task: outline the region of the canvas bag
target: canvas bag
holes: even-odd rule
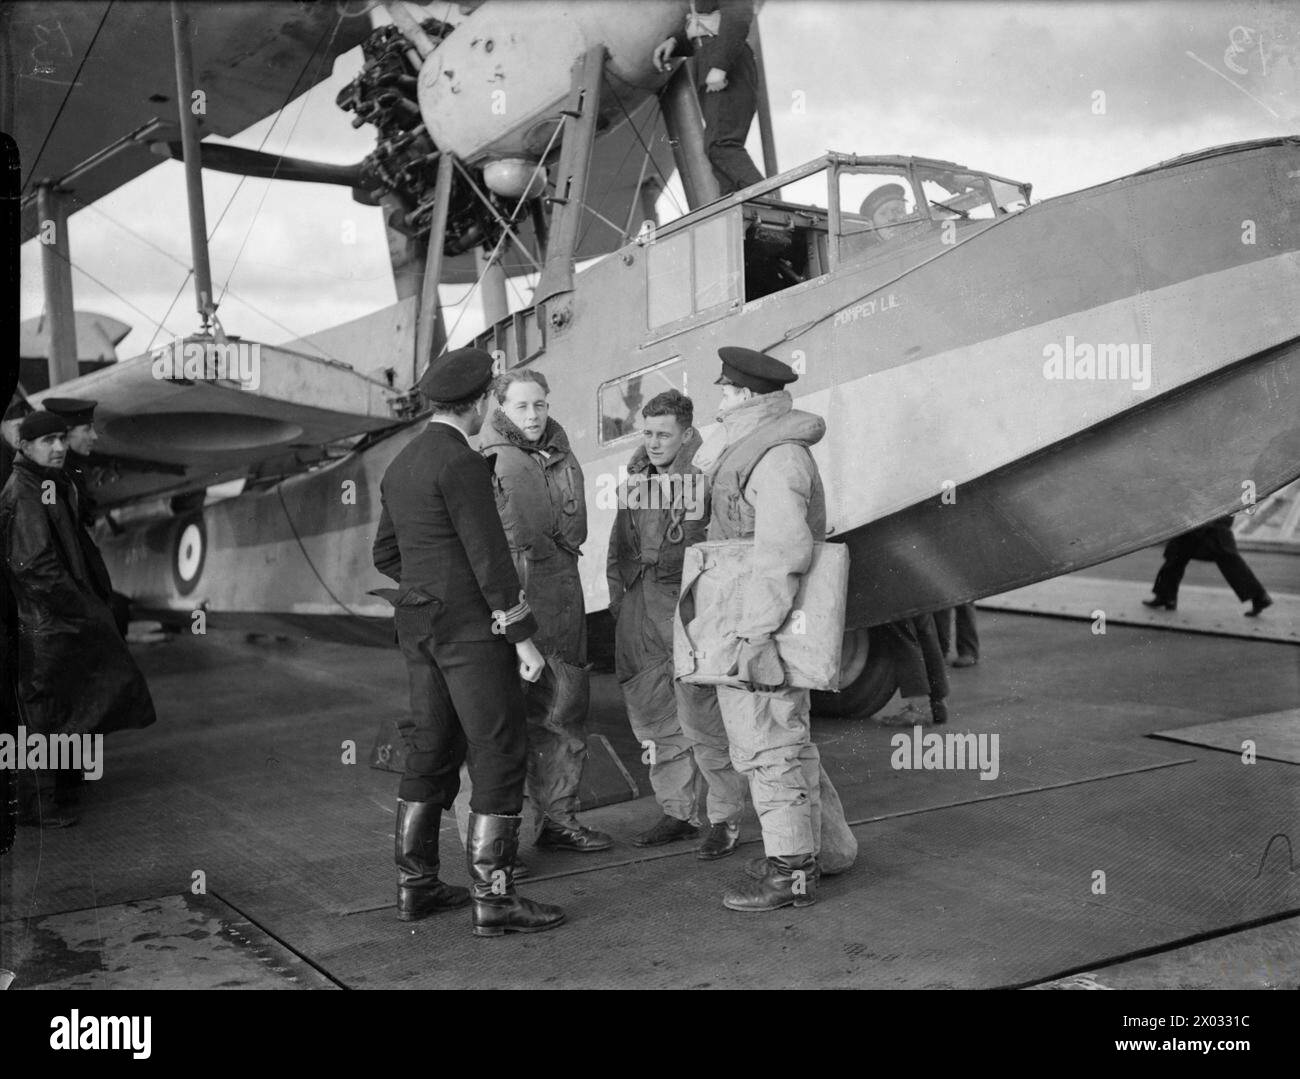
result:
[[[699,543],[686,549],[682,577],[682,586],[674,617],[674,663],[676,678],[691,684],[736,684],[741,642],[733,633],[742,615],[751,569],[753,540],[728,540]],[[839,543],[814,543],[811,567],[801,579],[791,614],[774,636],[789,687],[838,692],[847,596],[849,550]]]

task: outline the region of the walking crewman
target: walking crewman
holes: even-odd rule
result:
[[[1147,607],[1176,610],[1178,591],[1187,566],[1191,560],[1213,561],[1240,600],[1251,602],[1251,609],[1243,613],[1249,617],[1257,616],[1274,602],[1267,591],[1240,555],[1232,528],[1232,515],[1228,514],[1169,541],[1163,552],[1164,559],[1153,586],[1153,598],[1141,601]]]
[[[473,783],[467,850],[473,902],[472,931],[481,936],[547,930],[565,920],[560,908],[533,902],[515,894],[512,869],[518,844],[526,766],[524,700],[519,680],[536,681],[544,661],[532,639],[537,627],[517,577],[493,498],[491,462],[471,449],[468,439],[479,432],[487,410],[493,358],[477,349],[463,349],[432,360],[417,386],[433,408],[429,425],[393,459],[381,482],[382,513],[373,549],[375,567],[401,585],[385,592],[394,601],[396,630],[410,676],[412,715],[399,726],[409,749],[399,793],[394,849],[398,872],[398,917],[409,921],[471,901],[465,889],[440,882],[438,846],[442,811],[453,806],[465,757]]]
[[[663,814],[658,821],[632,841],[638,846],[654,846],[698,836],[702,816],[710,826],[696,856],[707,861],[727,856],[737,849],[747,781],[731,765],[727,739],[714,687],[673,682],[673,614],[680,593],[684,550],[704,539],[708,524],[704,477],[691,460],[702,442],[694,427],[692,400],[674,389],[657,395],[643,409],[643,444],[633,452],[626,481],[621,485],[608,556],[609,609],[616,620],[615,665],[633,732],[648,753],[650,782]]]
[[[814,903],[819,871],[816,855],[821,845],[823,811],[843,813],[820,767],[819,753],[810,736],[810,691],[786,686],[784,669],[773,634],[789,619],[801,577],[811,566],[814,544],[826,538],[826,511],[822,480],[809,448],[824,436],[825,422],[818,416],[793,409],[793,397],[782,388],[798,378],[788,365],[751,349],[728,347],[718,349],[722,362],[720,416],[728,440],[725,448],[709,470],[711,513],[708,540],[753,539],[750,585],[733,635],[742,641],[736,685],[720,685],[717,694],[735,767],[749,778],[751,796],[761,825],[767,865],[761,879],[747,879],[724,894],[724,906],[737,911],[762,911]],[[856,844],[842,819],[830,831]],[[830,797],[822,799],[823,782]]]

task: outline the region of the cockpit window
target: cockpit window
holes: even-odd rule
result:
[[[688,393],[685,361],[680,357],[675,357],[656,365],[603,384],[598,391],[598,401],[600,440],[602,444],[615,441],[637,433],[641,424],[640,410],[651,399],[667,389],[676,389],[683,393]]]
[[[996,216],[996,209],[988,179],[985,175],[922,167],[916,169],[932,217],[936,219],[986,220]]]

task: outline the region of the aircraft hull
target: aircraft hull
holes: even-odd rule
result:
[[[647,252],[633,244],[582,273],[536,364],[552,379],[552,414],[564,424],[587,476],[590,534],[582,564],[588,612],[605,609],[604,555],[615,506],[607,496],[636,445],[636,435],[605,442],[594,405],[610,377],[672,363],[703,424],[715,404],[716,348],[726,343],[757,347],[803,366],[796,405],[827,417],[828,435],[813,449],[824,478],[833,533],[852,547],[850,624],[864,626],[998,592],[1116,557],[1241,506],[1249,483],[1257,500],[1300,475],[1300,141],[1274,140],[1160,168],[1040,204],[1005,219],[961,224],[954,245],[923,237],[735,309],[647,331]],[[104,540],[116,586],[147,608],[383,618],[388,608],[366,592],[386,582],[370,565],[380,479],[391,458],[418,429],[410,426],[326,468],[205,508],[198,518],[153,521]],[[1132,365],[1092,378],[1073,359],[1085,349],[1113,360],[1120,344]],[[511,347],[509,334],[490,332],[479,343]],[[193,524],[203,538],[202,567],[195,566]],[[1050,367],[1057,353],[1069,353],[1068,375]]]

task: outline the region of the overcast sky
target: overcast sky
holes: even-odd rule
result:
[[[832,149],[851,153],[931,155],[1033,183],[1035,200],[1076,190],[1196,149],[1300,131],[1300,3],[1157,0],[1142,3],[982,2],[873,2],[869,0],[768,0],[759,14],[779,161],[787,169]],[[211,259],[226,330],[274,344],[331,326],[394,302],[380,212],[354,203],[345,189],[208,174],[204,173],[209,228],[216,226]],[[181,165],[168,161],[70,219],[76,307],[112,315],[136,327],[118,351],[122,359],[197,328],[191,287],[172,305],[190,264]],[[353,130],[333,98],[360,66],[359,49],[341,58],[332,78],[294,102],[276,120],[265,149],[336,162],[357,161],[374,145],[370,129]],[[22,249],[22,317],[36,316],[43,308],[37,244]],[[481,312],[474,302],[447,310],[456,345],[482,328]],[[256,148],[274,121],[269,118],[232,141]],[[126,298],[134,308],[87,278],[89,273]],[[355,222],[356,243],[344,243],[347,221]],[[755,124],[750,151],[761,162]],[[443,289],[449,303],[465,290]]]

